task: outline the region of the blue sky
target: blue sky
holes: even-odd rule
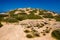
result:
[[[60,12],[60,0],[0,0],[0,12],[8,11],[16,8],[25,8],[29,7],[34,8],[40,8],[53,11],[58,12]]]

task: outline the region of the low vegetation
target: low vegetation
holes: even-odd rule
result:
[[[25,33],[30,33],[30,31],[28,30],[24,30]]]
[[[53,18],[57,20],[55,21],[60,21],[60,15],[56,16],[54,16],[50,13],[45,13],[49,11],[47,10],[40,10],[35,8],[34,11],[32,8],[31,10],[33,11],[29,11],[30,9],[26,9],[27,12],[28,10],[29,12],[31,14],[28,15],[25,11],[25,10],[18,10],[16,9],[6,13],[8,13],[8,15],[4,15],[0,16],[0,21],[5,20],[2,18],[6,17],[6,16],[10,18],[10,17],[13,18],[14,18],[20,21],[27,19],[42,19],[42,17],[45,18]],[[17,11],[20,11],[22,13],[13,14]],[[39,14],[37,15],[34,14],[38,12],[36,11],[39,11]],[[42,15],[42,16],[41,17],[41,15]],[[3,16],[4,16],[5,17],[3,17]]]
[[[26,37],[29,38],[33,38],[33,35],[29,34],[27,34]]]
[[[0,28],[4,25],[0,23]]]
[[[32,34],[36,37],[40,37],[41,36],[37,33]]]
[[[56,21],[60,21],[60,15],[58,15],[54,17],[56,20]]]
[[[45,13],[43,17],[46,18],[54,18],[54,16],[50,13]]]
[[[39,11],[39,15],[44,15],[44,12],[43,11]]]
[[[37,23],[36,26],[33,27],[38,27],[38,29],[43,27],[44,25],[45,24],[41,24],[41,25]]]
[[[18,20],[14,18],[9,17],[11,18],[6,18],[5,21],[10,23],[14,23],[19,21]]]
[[[58,30],[55,30],[51,33],[52,37],[57,38],[55,39],[60,40],[60,29],[56,29]]]
[[[0,22],[3,21],[3,20],[5,16],[6,15],[0,14]]]
[[[33,14],[35,13],[31,13],[28,15],[28,19],[42,19],[42,17],[38,15]]]

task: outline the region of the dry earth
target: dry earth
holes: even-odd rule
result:
[[[57,40],[51,37],[51,32],[56,29],[59,28],[60,23],[59,22],[51,21],[47,21],[49,20],[45,21],[47,20],[44,21],[51,23],[48,25],[46,25],[42,28],[40,30],[36,29],[36,30],[41,31],[45,29],[46,27],[47,26],[52,28],[52,29],[49,34],[46,34],[46,36],[43,36],[42,33],[40,37],[32,38],[31,39],[26,37],[26,33],[24,33],[24,27],[20,24],[24,23],[29,24],[31,22],[35,23],[33,25],[38,22],[41,22],[45,20],[37,20],[38,21],[34,20],[22,20],[24,21],[19,21],[21,22],[14,24],[15,23],[11,24],[11,23],[6,24],[8,23],[3,23],[4,26],[1,28],[0,29],[0,40]]]

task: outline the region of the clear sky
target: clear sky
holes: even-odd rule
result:
[[[58,12],[60,12],[60,0],[0,0],[0,12],[8,11],[12,9],[19,8],[25,8],[29,7],[34,8],[40,8],[53,11]]]

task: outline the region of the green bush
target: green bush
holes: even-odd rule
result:
[[[29,34],[27,34],[26,37],[29,38],[33,38],[33,35]]]
[[[44,36],[47,34],[43,33],[43,37]]]
[[[39,11],[39,15],[44,15],[44,12],[43,11]]]
[[[59,40],[60,38],[60,29],[56,29],[58,30],[55,30],[51,33],[52,37],[53,37]]]
[[[26,33],[27,33],[31,32],[28,30],[23,31]]]
[[[29,9],[26,9],[26,11],[29,11]]]
[[[21,21],[24,20],[28,18],[27,15],[21,15],[16,18],[17,19]]]
[[[17,10],[14,10],[9,12],[9,16],[13,16],[14,14]]]
[[[14,16],[13,17],[21,21],[27,19],[41,19],[43,17],[37,16],[39,15],[29,14],[30,15],[24,14],[19,14],[19,17],[18,15]]]
[[[49,33],[51,31],[49,30],[45,30],[46,33]]]
[[[23,13],[25,13],[25,11],[23,10],[19,10]]]
[[[42,19],[42,17],[38,15],[36,15],[30,14],[29,16],[28,14],[28,19]]]
[[[60,21],[60,18],[56,18],[55,17],[56,21]]]
[[[33,26],[27,26],[27,28],[31,28]]]
[[[44,25],[45,24],[40,24],[42,25],[38,24],[34,27],[38,27],[38,29],[43,27]]]
[[[23,13],[19,14],[17,14],[13,15],[13,18],[17,18],[16,19],[21,21],[27,19],[27,14]]]
[[[21,15],[27,15],[27,13],[18,13]]]
[[[32,32],[39,32],[37,30],[33,29],[32,28]]]
[[[10,18],[10,17],[4,20],[7,22],[12,23],[18,22],[18,20],[14,18]]]
[[[60,15],[53,17],[57,20],[55,21],[60,21]]]
[[[36,13],[37,13],[37,9],[36,9],[31,12]]]
[[[38,15],[35,15],[34,12],[30,12],[30,14],[28,16],[27,13],[24,13],[14,14],[14,11],[12,11],[12,13],[11,11],[9,15],[11,15],[9,16],[21,21],[27,19],[40,19],[43,18]]]
[[[37,9],[33,10],[28,13],[37,13]]]
[[[45,13],[43,17],[46,18],[54,18],[54,16],[50,13]]]
[[[1,22],[4,18],[3,15],[0,15],[0,20]]]
[[[44,12],[48,12],[48,10],[43,10]]]
[[[37,33],[33,34],[35,37],[39,37],[41,36]]]
[[[3,26],[0,22],[0,28]]]

